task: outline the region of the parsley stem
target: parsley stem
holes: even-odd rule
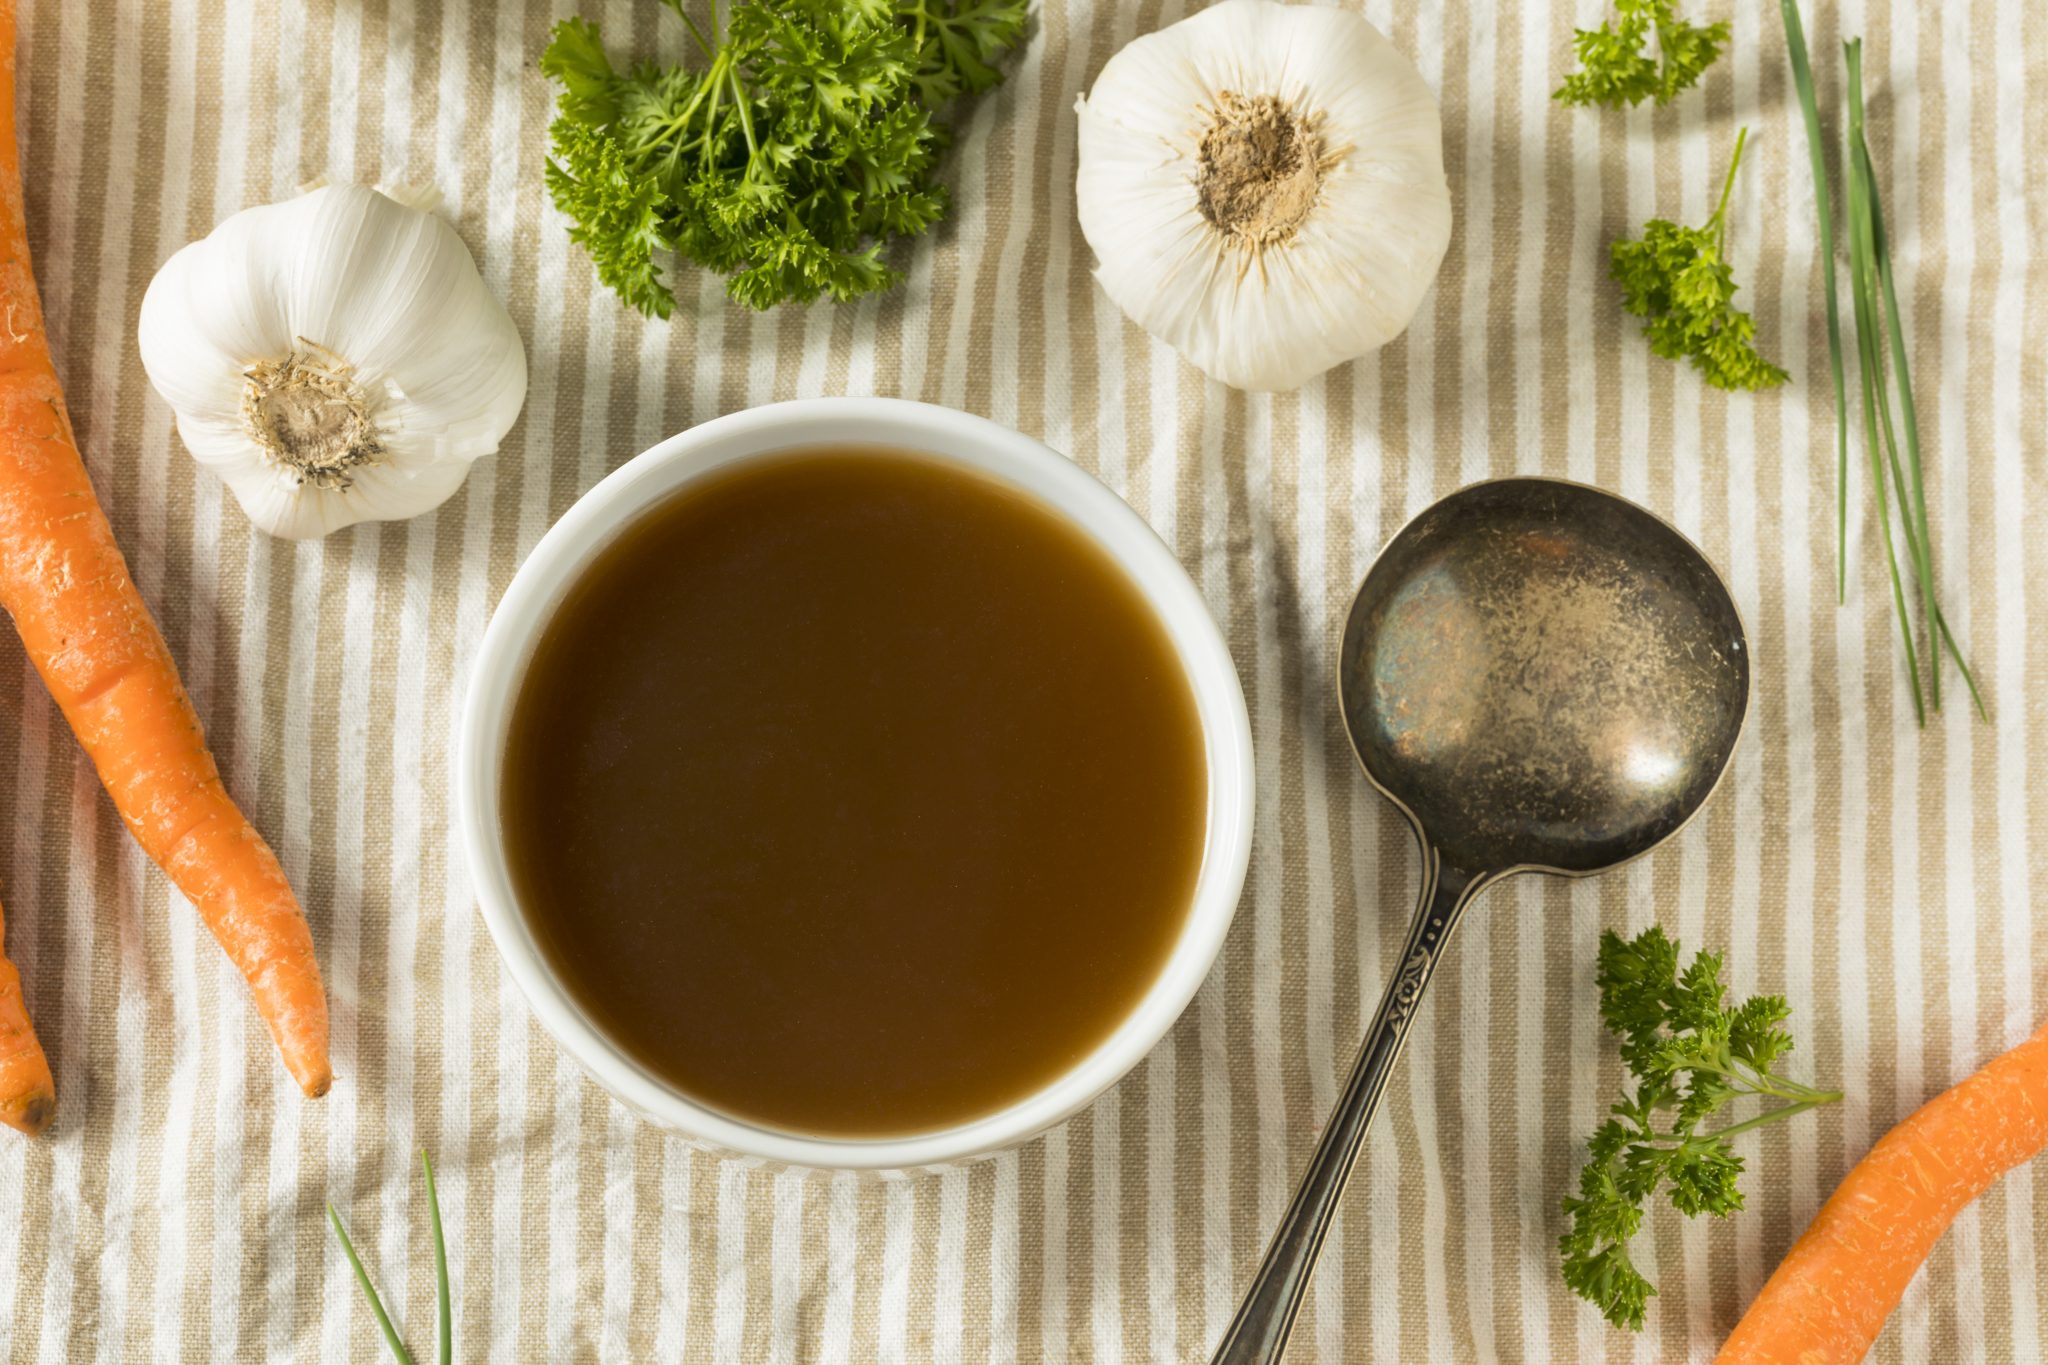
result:
[[[743,134],[749,150],[749,167],[750,171],[759,153],[746,91],[742,84],[738,68],[729,62],[725,72],[732,91],[734,107],[738,114]]]
[[[681,0],[668,0],[670,6],[684,23],[700,51],[707,60],[712,59],[714,54],[713,48],[704,32],[684,8]],[[714,6],[713,23],[714,30],[716,26]]]
[[[725,53],[719,53],[713,60],[704,80],[699,83],[689,99],[678,113],[665,125],[667,137],[679,138],[681,133],[689,127],[695,114],[717,85],[720,70],[727,59]],[[707,111],[706,128],[696,141],[705,144],[708,157],[711,122]]]
[[[707,134],[701,161],[707,168],[712,163],[714,147],[709,137],[710,130],[716,128],[718,110],[727,86],[724,76],[730,59],[727,51],[721,50],[698,93],[690,102],[693,109],[700,98],[705,99],[704,122]]]
[[[1694,1141],[1708,1141],[1728,1138],[1740,1133],[1778,1121],[1826,1104],[1838,1102],[1842,1099],[1842,1091],[1813,1092],[1811,1096],[1786,1105],[1764,1111],[1747,1119],[1710,1132],[1696,1135]]]
[[[1725,1067],[1703,1058],[1688,1058],[1686,1065],[1690,1069],[1710,1072],[1735,1082],[1748,1093],[1794,1101],[1809,1101],[1819,1097],[1840,1098],[1840,1092],[1824,1092],[1772,1073],[1758,1072],[1731,1063]]]
[[[927,7],[923,0],[919,0],[915,13],[912,50],[915,57],[921,62],[922,58],[927,21],[929,16]]]
[[[1806,1095],[1785,1105],[1763,1111],[1749,1118],[1718,1129],[1682,1136],[1675,1134],[1658,1134],[1653,1141],[1641,1144],[1662,1151],[1677,1151],[1689,1145],[1709,1144],[1829,1104],[1838,1102],[1844,1097],[1841,1091],[1811,1091]]]
[[[1747,127],[1739,130],[1730,164],[1718,204],[1710,220],[1716,229],[1716,249],[1725,257],[1724,247],[1727,228],[1726,210],[1739,167],[1747,137]]]

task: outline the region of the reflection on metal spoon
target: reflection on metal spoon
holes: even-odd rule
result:
[[[1342,1096],[1239,1313],[1216,1350],[1216,1365],[1269,1365],[1281,1355],[1324,1236],[1421,998],[1465,907],[1492,881],[1524,871],[1586,876],[1641,855],[1677,831],[1705,802],[1727,767],[1747,713],[1750,658],[1741,620],[1726,586],[1698,548],[1662,519],[1605,491],[1557,480],[1513,478],[1472,485],[1433,505],[1394,537],[1369,571],[1351,608],[1340,650],[1338,688],[1347,731],[1367,777],[1415,827],[1425,864],[1421,897],[1402,955]]]

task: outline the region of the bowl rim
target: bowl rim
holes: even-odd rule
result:
[[[1149,1053],[1191,1002],[1223,945],[1245,883],[1253,839],[1254,765],[1248,712],[1234,661],[1205,601],[1177,558],[1145,520],[1097,478],[1043,443],[980,416],[908,399],[836,396],[778,402],[721,416],[662,440],[613,471],[579,498],[528,552],[496,606],[466,675],[453,775],[455,813],[473,892],[504,966],[544,1029],[609,1093],[657,1124],[727,1151],[779,1164],[875,1172],[942,1166],[997,1153],[1043,1132],[1093,1101]],[[533,649],[562,596],[598,552],[645,509],[722,469],[821,446],[889,448],[979,472],[1033,497],[1112,556],[1169,635],[1195,698],[1210,777],[1202,866],[1181,931],[1158,975],[1123,1021],[1089,1053],[1049,1083],[992,1113],[943,1129],[874,1138],[802,1134],[755,1123],[697,1101],[652,1073],[588,1019],[542,954],[517,906],[502,845],[499,800],[504,736]]]

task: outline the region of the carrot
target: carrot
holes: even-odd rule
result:
[[[19,972],[0,948],[0,1120],[32,1136],[43,1131],[55,1111],[54,1084],[48,1060],[28,1018]],[[4,915],[0,915],[0,944],[4,944]]]
[[[1910,1281],[1956,1215],[2007,1171],[2048,1148],[2048,1025],[1920,1109],[1890,1131],[1846,1176],[1756,1298],[1716,1358],[1717,1365],[1848,1365],[1863,1359]]]
[[[31,659],[89,757],[133,837],[190,900],[245,979],[291,1074],[309,1096],[324,1094],[330,1085],[327,1006],[307,923],[272,851],[227,794],[165,642],[129,574],[76,447],[49,350],[29,256],[14,121],[15,0],[0,0],[0,606],[10,614]]]

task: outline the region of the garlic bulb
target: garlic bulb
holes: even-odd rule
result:
[[[1082,229],[1098,260],[1096,279],[1125,313],[1211,376],[1245,390],[1285,390],[1387,343],[1406,327],[1432,282],[1448,244],[1451,218],[1436,100],[1411,63],[1369,22],[1345,9],[1226,0],[1164,30],[1136,39],[1112,57],[1079,104],[1077,206]]]
[[[457,233],[436,214],[362,185],[320,187],[291,200],[238,213],[164,263],[146,292],[139,323],[140,356],[153,385],[174,411],[179,434],[195,459],[222,477],[258,528],[291,539],[316,537],[361,520],[408,518],[441,504],[461,485],[473,460],[494,452],[523,405],[527,379],[523,344],[507,312],[486,287]]]

